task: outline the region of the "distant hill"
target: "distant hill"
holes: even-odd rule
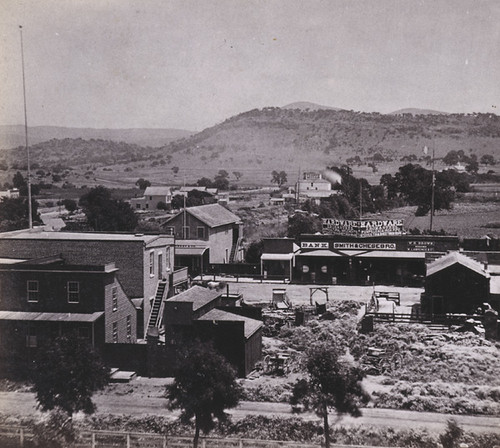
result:
[[[286,109],[277,107],[268,107],[263,109],[255,109],[230,118],[222,123],[182,140],[170,143],[162,149],[171,156],[174,164],[182,169],[189,170],[198,166],[204,169],[249,170],[257,171],[283,169],[297,172],[299,168],[303,169],[320,169],[335,163],[343,163],[357,155],[366,162],[377,153],[387,159],[391,159],[398,163],[403,156],[414,155],[421,159],[423,146],[435,145],[440,158],[450,150],[475,151],[479,157],[483,153],[495,154],[500,143],[500,118],[494,114],[406,115],[390,115],[347,111]]]
[[[449,113],[445,112],[437,111],[429,109],[407,108],[405,108],[389,113],[389,115],[401,115],[405,114],[420,115],[450,115]]]
[[[75,139],[79,138],[88,140],[93,139],[107,140],[117,142],[121,142],[143,146],[159,147],[178,139],[186,137],[194,133],[190,131],[175,129],[104,129],[82,128],[75,128],[48,126],[29,127],[29,140],[30,144],[35,144],[54,139],[64,139],[68,138]],[[4,125],[0,127],[0,149],[12,148],[23,145],[25,141],[24,125]]]
[[[295,102],[282,107],[280,108],[285,109],[295,109],[304,110],[302,111],[308,110],[308,109],[312,111],[317,110],[344,110],[340,108],[339,108],[321,105],[315,103],[309,102]]]
[[[308,110],[268,107],[263,109],[256,109],[234,116],[215,126],[156,148],[102,139],[54,139],[31,146],[32,161],[44,169],[51,169],[58,164],[70,167],[77,166],[81,176],[87,177],[87,171],[95,171],[98,180],[106,177],[124,183],[143,177],[165,184],[191,182],[203,177],[211,177],[223,168],[232,176],[236,172],[242,175],[242,182],[253,185],[269,184],[271,170],[285,170],[289,175],[289,183],[296,179],[299,171],[323,169],[328,166],[347,163],[365,177],[371,176],[376,183],[383,172],[393,172],[409,160],[423,164],[423,146],[436,147],[436,157],[441,158],[451,150],[462,150],[468,154],[496,154],[500,145],[500,117],[493,114],[460,114],[438,115],[411,114],[391,115],[328,109]],[[14,149],[0,151],[0,167],[7,165],[10,170],[25,166],[25,149],[21,146]]]

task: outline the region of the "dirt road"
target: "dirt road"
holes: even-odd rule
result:
[[[472,431],[477,433],[490,432],[500,432],[500,417],[470,416],[424,413],[407,411],[365,408],[361,418],[344,417],[341,421],[343,426],[356,425],[386,426],[397,429],[424,428],[431,432],[437,433],[442,432],[448,419],[452,417],[467,431]],[[141,397],[139,400],[134,394],[117,396],[112,394],[101,394],[95,396],[95,402],[98,408],[98,413],[105,414],[123,414],[137,416],[149,414],[159,415],[174,419],[178,417],[179,413],[170,411],[166,407],[166,400],[160,396]],[[18,415],[25,416],[37,414],[34,394],[29,392],[0,392],[0,413],[10,415]],[[257,415],[290,417],[292,415],[290,406],[282,403],[269,403],[241,402],[237,408],[230,411],[234,419],[241,419],[248,415]],[[307,420],[317,420],[316,415],[309,413],[293,414]]]

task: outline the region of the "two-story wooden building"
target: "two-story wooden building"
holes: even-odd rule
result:
[[[186,266],[190,268],[191,272],[196,273],[203,271],[203,267],[210,263],[231,263],[243,260],[243,250],[241,246],[242,228],[242,222],[239,217],[226,208],[219,204],[210,204],[206,205],[185,208],[162,224],[164,231],[168,234],[175,236],[175,262],[177,266]]]
[[[166,186],[150,186],[145,189],[143,196],[138,198],[132,198],[130,202],[133,209],[142,210],[156,210],[160,203],[164,204],[168,206],[171,204],[172,196],[172,187]]]
[[[205,288],[198,286],[194,286],[186,291],[167,300],[164,311],[165,339],[166,347],[171,349],[172,356],[174,359],[176,349],[182,348],[185,344],[196,339],[204,341],[211,340],[216,347],[237,369],[239,376],[243,377],[252,371],[256,362],[262,357],[262,333],[263,325],[261,321],[245,315],[245,308],[228,308],[223,306],[222,299],[222,292]],[[246,312],[256,311],[252,308]]]

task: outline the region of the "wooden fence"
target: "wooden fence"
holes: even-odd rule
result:
[[[80,431],[74,447],[78,448],[191,448],[193,443],[192,437],[179,437],[148,433],[140,433],[108,431]],[[321,444],[310,444],[299,442],[233,438],[216,438],[200,437],[199,448],[319,448]],[[22,427],[0,426],[0,446],[7,448],[30,448],[35,446],[33,432]],[[343,445],[333,444],[331,448],[374,448],[364,445]]]
[[[413,323],[418,323],[430,325],[441,325],[449,327],[453,325],[463,325],[465,321],[472,318],[473,319],[478,320],[480,316],[449,314],[434,314],[430,315],[422,314],[394,313],[388,313],[368,312],[363,316],[372,317],[375,322]]]

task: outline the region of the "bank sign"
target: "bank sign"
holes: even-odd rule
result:
[[[323,218],[322,233],[327,234],[361,237],[386,236],[404,235],[403,221],[402,219],[388,220],[342,220],[330,218]]]

